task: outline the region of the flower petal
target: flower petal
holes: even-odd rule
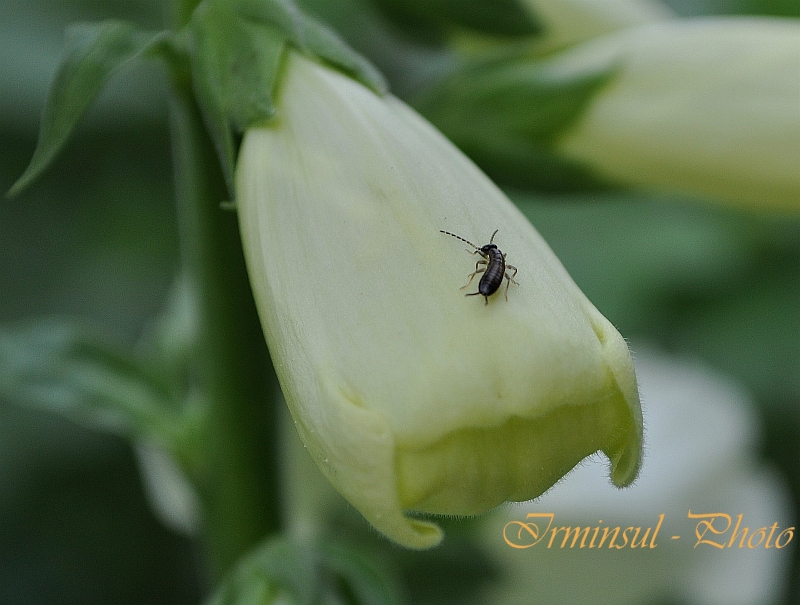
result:
[[[475,514],[509,499],[523,500],[538,496],[587,455],[601,449],[611,456],[614,482],[624,486],[635,476],[641,449],[641,420],[632,364],[623,341],[582,294],[537,232],[497,187],[439,133],[397,99],[380,97],[345,76],[295,55],[290,59],[279,100],[279,120],[246,133],[237,170],[238,209],[248,267],[264,330],[288,404],[305,445],[329,480],[374,526],[398,542],[417,549],[434,545],[442,536],[436,525],[404,517],[403,509],[448,514]],[[479,257],[465,253],[463,243],[439,232],[444,228],[482,245],[499,229],[495,241],[518,271],[518,278],[489,299],[466,297],[460,288]]]

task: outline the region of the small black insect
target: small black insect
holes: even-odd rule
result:
[[[492,241],[499,230],[497,230],[491,235],[490,243],[480,247],[459,236],[441,229],[440,232],[456,238],[468,244],[474,248],[473,254],[480,254],[483,259],[476,262],[476,270],[471,274],[468,282],[461,289],[467,288],[478,273],[484,273],[479,282],[478,291],[473,293],[467,293],[466,296],[483,295],[485,299],[485,304],[488,305],[488,297],[495,293],[501,285],[504,278],[508,281],[505,292],[505,297],[508,301],[507,292],[511,283],[519,285],[514,279],[517,273],[517,268],[511,265],[507,265],[505,261],[506,257]],[[508,274],[507,269],[513,271],[512,275]]]

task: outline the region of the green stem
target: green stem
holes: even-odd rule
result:
[[[220,203],[229,197],[216,154],[195,101],[188,72],[173,72],[173,97],[171,103],[173,151],[182,253],[182,268],[198,296],[199,333],[194,355],[194,380],[208,402],[206,422],[187,464],[201,500],[204,542],[213,579],[218,579],[246,551],[265,536],[278,530],[280,521],[279,508],[277,438],[277,411],[273,405],[277,385],[261,331],[246,272],[235,213],[221,209]],[[174,3],[186,9],[186,0]]]

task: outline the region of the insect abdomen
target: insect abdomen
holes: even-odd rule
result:
[[[478,292],[486,298],[496,292],[502,283],[506,271],[505,260],[501,251],[497,247],[493,247],[485,251],[488,262],[486,270],[479,283]]]

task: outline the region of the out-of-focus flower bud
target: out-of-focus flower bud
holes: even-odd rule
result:
[[[654,0],[521,0],[537,21],[542,23],[545,32],[547,43],[553,46],[571,44],[617,30],[652,22],[668,19],[675,15],[662,3]]]
[[[590,100],[582,116],[556,141],[556,149],[568,157],[584,163],[605,178],[648,188],[664,188],[718,198],[753,206],[800,210],[800,24],[790,20],[747,18],[712,18],[670,21],[633,28],[588,42],[556,59],[550,67],[562,74],[600,65],[614,66],[615,72],[608,83]]]

